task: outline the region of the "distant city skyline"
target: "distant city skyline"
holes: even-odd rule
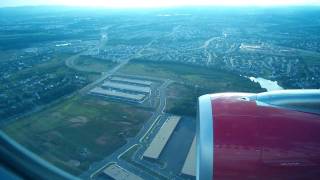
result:
[[[54,5],[71,6],[97,7],[122,8],[136,8],[140,7],[144,8],[153,7],[164,7],[187,6],[248,6],[278,6],[295,5],[293,6],[302,5],[320,5],[320,0],[279,0],[275,1],[271,0],[218,0],[163,0],[159,1],[151,0],[67,0],[69,1],[63,0],[1,0],[0,7],[28,6]]]

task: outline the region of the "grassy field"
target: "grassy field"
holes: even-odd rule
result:
[[[77,96],[30,116],[22,118],[11,124],[4,129],[9,135],[28,148],[54,164],[76,175],[88,169],[89,165],[96,161],[100,160],[122,146],[126,143],[126,138],[135,136],[142,126],[145,121],[151,116],[151,112],[128,105],[112,102],[103,101],[98,98],[90,96],[85,96],[81,97]],[[127,74],[152,76],[165,78],[169,78],[178,82],[173,84],[168,87],[167,92],[168,98],[166,111],[175,114],[195,116],[196,110],[197,97],[202,94],[208,93],[228,91],[238,91],[255,92],[262,91],[258,84],[253,83],[245,78],[230,73],[212,69],[183,65],[166,63],[156,64],[157,63],[135,62],[129,64],[122,69],[120,73]],[[57,69],[57,73],[61,70]]]
[[[170,63],[164,63],[156,64],[158,63],[137,61],[129,64],[121,70],[121,73],[126,74],[140,75],[167,78],[180,82],[170,85],[167,89],[167,103],[166,112],[181,115],[196,116],[197,98],[204,94],[222,92],[261,92],[266,91],[256,83],[254,83],[247,79],[236,74],[229,72],[216,69],[212,69],[201,67]]]
[[[191,86],[182,85],[182,84],[175,83],[171,85],[170,85],[167,90],[167,102],[165,111],[169,113],[181,115],[186,115],[195,117],[196,116],[197,98],[198,98],[200,94],[195,87]]]
[[[173,63],[156,63],[150,62],[132,61],[134,62],[129,64],[120,70],[120,73],[127,74],[150,76],[158,77],[167,78],[190,85],[197,86],[203,89],[211,90],[209,92],[223,92],[227,91],[248,92],[258,92],[263,91],[257,83],[252,83],[249,79],[245,78],[233,73],[216,69],[185,65]]]
[[[80,70],[78,71],[93,72],[97,73],[104,72],[105,72],[111,69],[117,65],[117,63],[111,61],[105,60],[103,60],[87,56],[81,56],[75,60],[75,69]]]
[[[150,112],[135,108],[131,106],[110,102],[102,101],[94,97],[86,96],[81,98],[77,97],[68,100],[60,104],[31,116],[18,120],[3,130],[20,143],[54,164],[76,175],[87,169],[91,163],[102,159],[126,143],[126,138],[135,136],[140,129],[145,120],[151,116]]]

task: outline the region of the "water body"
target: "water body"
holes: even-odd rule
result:
[[[259,83],[261,87],[266,89],[268,91],[281,90],[285,89],[284,88],[277,84],[279,83],[277,81],[273,81],[269,80],[259,77],[257,78],[253,77],[249,77],[249,78],[252,82]]]

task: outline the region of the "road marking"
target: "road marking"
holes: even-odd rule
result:
[[[109,162],[94,172],[90,175],[90,179],[94,179],[92,178],[97,175],[100,171],[109,165],[118,163],[116,162]]]
[[[152,124],[147,131],[139,140],[140,143],[142,143],[142,141],[149,132],[153,127],[156,122],[158,122],[158,118],[159,119],[161,115],[158,115],[158,116]]]
[[[119,160],[121,156],[130,150],[135,146],[139,146],[139,144],[135,144],[133,145],[123,152],[117,156],[118,161]]]

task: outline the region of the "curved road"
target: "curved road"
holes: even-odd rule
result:
[[[119,156],[136,144],[141,144],[140,140],[147,135],[149,131],[156,123],[155,123],[164,112],[166,105],[166,94],[165,92],[166,88],[174,81],[167,79],[165,79],[163,84],[159,87],[159,91],[160,101],[159,106],[158,106],[153,114],[140,130],[136,137],[128,139],[126,144],[110,155],[101,161],[96,163],[93,163],[88,170],[81,174],[80,177],[84,179],[90,179],[100,172],[102,170],[111,162],[116,162],[122,167],[128,170],[130,170],[134,173],[140,175],[140,176],[145,179],[149,179],[153,177],[148,174],[144,172],[143,172],[138,168],[125,161],[119,159]],[[147,78],[149,77],[144,77]]]

